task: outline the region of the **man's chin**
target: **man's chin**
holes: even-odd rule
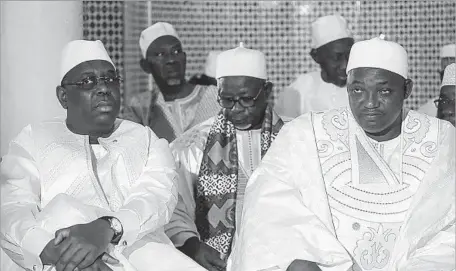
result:
[[[167,79],[166,81],[168,86],[176,86],[181,85],[183,80],[182,79],[178,79],[172,78],[174,79]]]

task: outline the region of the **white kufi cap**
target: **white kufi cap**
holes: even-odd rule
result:
[[[338,15],[330,15],[321,17],[316,20],[311,24],[311,29],[314,49],[320,47],[328,43],[339,39],[346,38],[353,38],[352,34],[348,27],[346,20],[342,16]]]
[[[442,82],[441,87],[446,86],[455,86],[456,84],[456,63],[452,63],[445,68]]]
[[[100,40],[93,41],[81,40],[75,40],[70,42],[63,48],[61,58],[60,80],[62,80],[67,73],[72,69],[78,65],[84,62],[95,60],[102,60],[106,61],[110,63],[115,67],[105,48],[103,44]]]
[[[204,74],[210,77],[216,78],[216,67],[217,59],[218,55],[223,51],[210,51],[206,59]]]
[[[227,76],[248,76],[267,80],[266,59],[265,54],[257,50],[248,49],[243,47],[243,43],[241,42],[239,47],[229,50],[223,52],[217,57],[216,74],[217,79]]]
[[[356,42],[351,49],[346,71],[348,72],[353,69],[363,67],[384,69],[400,75],[406,79],[408,74],[408,63],[406,50],[400,45],[394,42],[384,40],[384,34],[379,37],[368,40]]]
[[[178,35],[176,31],[172,25],[166,22],[157,22],[151,26],[141,32],[139,43],[142,54],[142,55],[145,59],[147,50],[149,48],[150,44],[158,38],[164,36],[173,36],[179,39]]]
[[[444,46],[443,46],[440,51],[440,58],[444,58],[451,57],[455,58],[456,56],[456,44],[449,44]]]

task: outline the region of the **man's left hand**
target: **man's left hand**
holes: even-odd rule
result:
[[[110,227],[109,223],[104,220],[98,219],[86,224],[79,224],[66,228],[58,230],[55,235],[54,244],[59,246],[59,251],[60,257],[56,265],[57,271],[73,271],[76,267],[80,270],[87,268],[95,262],[97,258],[105,252],[114,235],[114,231]]]

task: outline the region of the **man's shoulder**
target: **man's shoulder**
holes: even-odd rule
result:
[[[298,75],[295,80],[291,83],[289,87],[292,88],[304,91],[308,91],[309,90],[307,86],[310,86],[316,83],[318,79],[318,78],[322,77],[320,75],[320,71],[314,71],[310,72]]]
[[[129,98],[128,106],[148,106],[154,94],[152,91],[147,91],[143,92],[139,92],[132,95],[131,96],[130,100]]]
[[[211,128],[214,122],[216,117],[213,117],[193,127],[182,134],[175,139],[171,144],[171,148],[176,149],[174,150],[179,150],[187,148],[194,147],[202,148],[205,144]]]

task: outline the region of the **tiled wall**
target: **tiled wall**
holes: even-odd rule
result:
[[[308,54],[311,48],[310,23],[319,16],[338,13],[346,18],[357,39],[367,39],[384,33],[388,39],[401,43],[409,52],[410,68],[410,76],[415,82],[415,90],[407,105],[412,108],[416,108],[436,93],[439,85],[439,50],[442,45],[455,41],[456,1],[267,1],[167,1],[135,2],[87,2],[84,6],[96,8],[86,8],[87,18],[85,28],[91,34],[87,36],[93,38],[99,34],[107,39],[107,45],[113,48],[113,54],[121,56],[115,60],[125,73],[125,97],[137,92],[146,91],[149,86],[147,77],[141,71],[138,64],[140,56],[138,41],[140,31],[147,26],[148,22],[167,21],[174,25],[180,36],[188,56],[187,77],[202,71],[207,52],[211,50],[225,50],[235,47],[242,40],[246,47],[262,50],[267,55],[271,82],[275,82],[277,94],[298,75],[318,68]],[[110,14],[115,22],[122,23],[123,37],[111,33],[115,24],[103,25]],[[125,43],[112,44],[116,39],[123,40]],[[123,11],[122,21],[120,17],[119,10]]]

